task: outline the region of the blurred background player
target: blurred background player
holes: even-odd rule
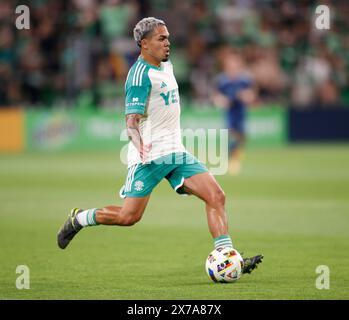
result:
[[[238,174],[241,169],[242,150],[246,139],[245,131],[246,113],[247,106],[256,100],[256,95],[251,77],[246,71],[246,70],[243,58],[237,53],[232,52],[229,48],[222,51],[222,71],[217,77],[214,92],[212,96],[212,99],[215,105],[225,109],[226,123],[229,133],[229,174],[234,175]]]

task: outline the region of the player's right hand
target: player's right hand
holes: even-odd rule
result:
[[[147,157],[150,151],[151,151],[152,146],[151,142],[150,144],[146,144],[146,145],[141,144],[140,149],[140,155],[142,163],[143,164],[147,163],[146,162]]]

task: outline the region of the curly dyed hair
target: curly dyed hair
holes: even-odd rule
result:
[[[138,46],[141,47],[141,40],[143,39],[157,27],[161,25],[166,25],[164,21],[153,17],[146,17],[148,18],[144,18],[137,23],[133,31],[134,38]]]

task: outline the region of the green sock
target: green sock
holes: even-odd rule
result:
[[[215,249],[222,247],[233,248],[233,244],[230,236],[228,235],[221,235],[218,237],[214,238],[214,243]]]

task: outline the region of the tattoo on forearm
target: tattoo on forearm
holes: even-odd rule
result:
[[[139,123],[142,116],[143,115],[137,114],[131,114],[126,116],[126,120],[127,132],[129,138],[133,143],[138,150],[139,150],[142,140],[140,133],[139,127]]]

